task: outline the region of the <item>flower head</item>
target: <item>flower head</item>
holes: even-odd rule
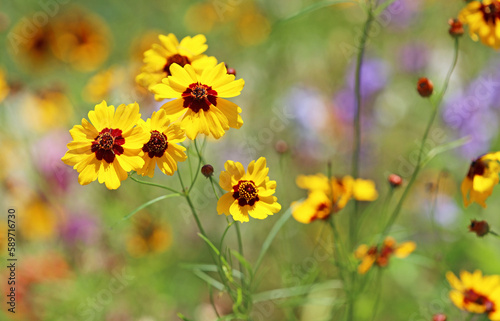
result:
[[[225,164],[226,171],[221,172],[220,177],[220,186],[228,192],[221,197],[217,204],[217,210],[218,214],[232,215],[234,221],[248,222],[250,216],[256,219],[264,219],[268,216],[278,212],[281,208],[281,204],[277,203],[277,199],[274,195],[276,187],[276,181],[271,181],[268,176],[269,169],[266,165],[266,159],[262,157],[255,161],[250,162],[246,173],[241,163],[228,160]]]
[[[106,24],[101,18],[82,9],[77,8],[63,14],[56,20],[54,28],[54,36],[55,40],[52,44],[52,50],[55,56],[61,60],[68,63],[77,70],[82,71],[89,71],[94,70],[102,64],[108,57],[110,46],[110,32]]]
[[[478,158],[471,163],[469,170],[461,185],[461,190],[465,206],[467,207],[473,202],[479,203],[482,207],[486,207],[485,201],[492,193],[494,186],[498,184],[499,180],[498,175],[500,171],[500,166],[499,162],[500,158],[500,152],[490,153]]]
[[[156,220],[148,214],[135,221],[133,230],[128,237],[127,246],[127,250],[132,256],[137,257],[152,253],[160,253],[166,251],[171,244],[172,236],[169,226]]]
[[[369,247],[364,244],[359,246],[355,252],[355,257],[362,261],[358,267],[358,273],[363,274],[369,271],[374,264],[380,267],[384,267],[388,265],[390,257],[394,255],[399,258],[405,258],[416,249],[416,244],[413,242],[405,242],[398,245],[392,237],[387,237],[380,247],[375,246]]]
[[[70,131],[73,141],[66,145],[69,149],[61,160],[66,164],[71,166],[80,173],[78,178],[80,185],[86,185],[98,179],[99,183],[105,183],[108,189],[117,189],[123,180],[127,178],[127,172],[134,170],[139,170],[144,166],[144,161],[140,154],[144,145],[150,137],[150,133],[144,131],[142,127],[135,126],[140,118],[138,103],[126,105],[123,104],[117,107],[109,106],[104,101],[95,106],[95,110],[88,112],[89,121],[82,119],[82,125],[75,125]]]
[[[210,135],[217,139],[223,136],[229,128],[240,128],[243,123],[240,114],[241,108],[235,104],[221,97],[234,97],[239,95],[244,85],[244,79],[235,80],[235,76],[227,74],[224,64],[220,62],[217,66],[204,69],[201,75],[196,72],[193,66],[189,65],[181,66],[177,64],[170,65],[171,76],[163,80],[162,84],[157,85],[153,88],[157,98],[176,98],[162,106],[168,116],[174,119],[181,119],[181,126],[186,132],[187,138],[194,140],[200,134]]]
[[[488,314],[489,320],[500,320],[500,276],[496,275],[488,276],[483,276],[481,271],[477,270],[473,274],[463,270],[460,274],[460,279],[455,276],[451,271],[446,274],[448,281],[452,287],[450,294],[450,298],[457,307],[468,312],[481,314],[484,313]]]
[[[299,187],[309,191],[307,199],[300,203],[293,203],[293,215],[296,220],[302,223],[309,223],[317,219],[327,219],[331,214],[339,211],[347,205],[348,201],[352,198],[361,201],[372,201],[378,198],[378,194],[373,181],[361,179],[354,179],[350,176],[346,176],[342,178],[333,177],[329,179],[322,174],[308,176],[302,175],[298,176],[296,182]]]
[[[162,109],[157,112],[154,112],[151,118],[146,121],[139,120],[138,124],[145,132],[150,133],[150,139],[143,145],[142,150],[144,153],[142,157],[145,161],[144,166],[136,173],[145,176],[153,177],[156,164],[164,174],[173,175],[177,168],[177,162],[184,162],[187,158],[185,152],[186,148],[177,144],[185,140],[185,135],[183,130],[177,124],[170,124],[170,120]]]
[[[475,41],[479,40],[486,45],[496,49],[500,49],[500,1],[496,0],[485,0],[481,1],[470,1],[465,8],[460,11],[458,19],[469,26],[469,31],[472,39]]]
[[[204,69],[209,66],[214,66],[218,63],[215,57],[209,57],[203,54],[208,47],[205,43],[207,38],[201,34],[191,37],[185,37],[179,42],[174,34],[168,34],[167,36],[163,35],[159,35],[160,44],[153,44],[152,48],[148,50],[144,53],[144,65],[141,70],[141,73],[135,78],[138,84],[151,90],[153,86],[161,83],[163,78],[171,75],[170,67],[174,64],[179,64],[181,67],[187,64],[192,65],[196,72],[201,74]]]

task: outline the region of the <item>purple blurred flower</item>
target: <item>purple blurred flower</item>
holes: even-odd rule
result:
[[[90,244],[96,241],[99,233],[98,228],[98,223],[96,218],[87,215],[81,214],[71,215],[67,220],[66,223],[61,230],[61,235],[65,242],[70,245],[74,245],[78,243]]]
[[[425,44],[421,43],[412,43],[405,45],[400,49],[399,53],[400,65],[403,71],[408,72],[418,72],[423,70],[427,65],[429,61],[429,49]]]
[[[455,129],[458,137],[470,136],[471,141],[460,149],[461,154],[468,159],[475,158],[489,150],[490,142],[498,133],[498,115],[500,107],[500,72],[498,66],[489,68],[470,83],[465,91],[459,93],[446,101],[443,109],[442,116],[445,123],[453,129]]]
[[[386,85],[388,81],[389,75],[389,69],[388,64],[384,61],[379,59],[371,58],[365,59],[361,68],[361,94],[364,99],[370,96],[383,89]],[[350,68],[348,74],[348,90],[349,88],[353,93],[355,89],[355,79],[356,67],[354,63]]]
[[[35,163],[37,168],[49,182],[53,183],[63,190],[66,190],[70,182],[75,180],[74,174],[70,167],[66,166],[61,160],[67,150],[66,145],[71,139],[71,137],[67,131],[59,130],[55,130],[40,138],[32,147],[32,156],[36,161]]]
[[[405,1],[403,0],[397,0],[389,6],[380,16],[378,20],[382,25],[387,25],[395,29],[400,29],[407,28],[417,20],[420,16],[422,1],[420,0]]]

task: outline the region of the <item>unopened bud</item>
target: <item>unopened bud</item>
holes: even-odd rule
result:
[[[449,34],[454,37],[459,37],[463,35],[464,34],[464,30],[462,22],[455,18],[456,19],[449,19],[448,24],[450,25]]]
[[[486,221],[482,220],[484,221],[471,220],[471,222],[469,226],[469,231],[472,232],[476,233],[477,236],[482,237],[487,234],[489,233],[489,225]]]
[[[432,95],[433,91],[433,83],[428,79],[424,77],[422,78],[420,78],[417,84],[417,90],[421,97],[428,97]]]
[[[233,68],[228,67],[228,66],[226,63],[225,66],[227,71],[227,75],[228,74],[236,76],[236,70]]]
[[[447,316],[445,314],[439,313],[440,314],[435,314],[433,317],[432,321],[445,321],[447,320]]]
[[[214,172],[214,170],[213,166],[207,164],[203,166],[202,165],[201,172],[204,176],[208,178],[212,176]]]
[[[285,141],[281,140],[278,140],[275,145],[275,149],[278,153],[282,154],[287,152],[288,150],[288,145]]]
[[[388,177],[388,181],[393,188],[398,187],[402,184],[403,180],[402,177],[396,174],[390,174]]]

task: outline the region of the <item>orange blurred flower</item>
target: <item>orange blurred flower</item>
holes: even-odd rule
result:
[[[77,8],[63,14],[58,18],[54,24],[54,40],[52,48],[55,56],[61,60],[70,64],[74,68],[80,71],[90,71],[95,69],[103,63],[107,59],[110,48],[110,33],[108,28],[104,21],[99,17],[93,14],[88,13],[81,9]]]

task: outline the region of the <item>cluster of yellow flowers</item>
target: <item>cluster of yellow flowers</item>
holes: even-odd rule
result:
[[[239,106],[225,99],[239,95],[244,86],[244,79],[235,80],[235,74],[229,74],[224,63],[217,64],[217,59],[202,54],[207,48],[205,36],[186,37],[179,42],[172,33],[167,36],[159,35],[161,44],[154,44],[152,48],[145,52],[144,65],[136,80],[155,94],[157,100],[172,99],[166,103],[146,121],[142,120],[138,103],[109,107],[104,100],[88,113],[89,122],[84,118],[81,125],[76,125],[70,130],[73,140],[67,146],[68,150],[62,160],[79,172],[79,183],[85,185],[97,180],[111,189],[117,189],[128,176],[128,172],[134,171],[143,176],[153,177],[156,166],[165,174],[172,175],[177,171],[177,163],[186,161],[185,147],[179,145],[186,137],[194,141],[199,133],[217,139],[221,138],[229,128],[240,128],[243,123]],[[229,192],[220,199],[217,209],[220,214],[233,215],[234,219],[243,222],[248,221],[248,215],[258,219],[262,219],[279,211],[281,207],[274,196],[276,182],[269,180],[265,157],[251,163],[246,174],[241,163],[229,161],[225,164],[226,171],[221,173],[221,186]]]

